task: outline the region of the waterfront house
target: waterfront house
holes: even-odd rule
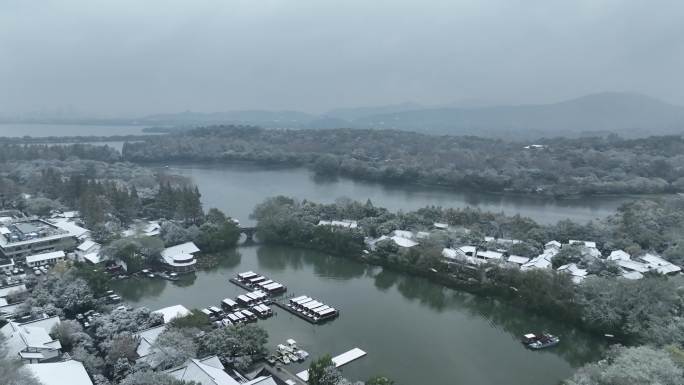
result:
[[[27,363],[36,363],[58,359],[61,354],[61,345],[59,341],[52,338],[49,334],[53,327],[60,323],[59,317],[53,316],[22,323],[11,321],[0,329],[6,340],[6,346],[9,357],[17,357]]]
[[[64,260],[66,256],[64,251],[54,251],[45,253],[32,255],[27,256],[25,262],[27,266],[32,267],[36,267],[46,265],[53,265],[59,262]]]
[[[195,260],[194,254],[200,251],[198,247],[192,242],[188,242],[174,246],[164,249],[161,253],[162,260],[170,269],[177,273],[183,273],[195,271],[196,258]]]
[[[46,363],[39,363],[26,365],[26,367],[39,381],[43,385],[93,385],[91,380],[82,363],[74,360]]]
[[[211,356],[201,359],[188,359],[183,365],[164,371],[169,375],[181,381],[197,383],[203,385],[242,385],[225,372],[225,368],[217,356]]]

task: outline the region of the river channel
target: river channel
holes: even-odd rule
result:
[[[115,289],[130,303],[155,309],[179,303],[191,308],[201,308],[218,304],[225,297],[234,297],[245,292],[227,281],[240,272],[252,270],[287,285],[289,294],[312,296],[341,310],[340,318],[317,327],[276,308],[277,317],[259,322],[270,334],[269,349],[291,337],[315,357],[328,353],[335,355],[357,347],[369,352],[367,356],[346,366],[342,372],[350,379],[363,380],[374,374],[387,374],[403,385],[434,384],[495,385],[552,385],[569,376],[578,365],[598,359],[605,342],[557,321],[529,314],[493,299],[475,296],[432,283],[425,279],[413,277],[318,252],[279,246],[256,245],[240,247],[221,256],[219,264],[176,282],[153,279],[120,281]],[[624,199],[611,199],[562,202],[457,192],[421,187],[394,187],[345,179],[319,180],[305,169],[267,169],[251,165],[197,166],[169,166],[168,172],[189,176],[199,186],[205,208],[217,207],[246,223],[254,223],[247,218],[254,206],[268,196],[280,194],[330,203],[339,197],[367,200],[392,209],[410,210],[430,204],[455,207],[473,206],[513,214],[519,213],[547,223],[561,219],[588,220],[609,215]],[[561,336],[563,342],[555,348],[540,352],[529,351],[520,344],[519,337],[526,332],[548,330]],[[300,365],[288,368],[294,373],[305,367]]]

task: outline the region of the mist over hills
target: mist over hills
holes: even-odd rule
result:
[[[515,140],[530,140],[545,137],[568,137],[603,136],[613,133],[628,138],[684,133],[684,107],[668,103],[645,95],[630,93],[608,92],[588,95],[555,103],[544,104],[472,106],[468,104],[448,105],[436,107],[414,103],[334,109],[322,114],[315,114],[292,110],[243,110],[207,113],[191,111],[150,115],[141,118],[129,119],[124,118],[110,119],[47,117],[36,116],[28,119],[0,119],[1,122],[94,124],[132,124],[169,129],[181,129],[213,125],[246,125],[277,129],[315,129],[348,128],[394,129],[439,135],[468,135]]]
[[[320,116],[298,111],[279,111],[255,110],[209,113],[187,112],[180,113],[151,115],[138,120],[142,124],[190,125],[233,124],[255,125],[270,128],[336,128],[341,127],[409,130],[428,134],[469,135],[513,139],[565,136],[570,137],[601,135],[613,133],[628,137],[684,133],[684,107],[673,105],[654,98],[639,94],[610,92],[590,95],[556,103],[528,105],[507,105],[471,108],[459,107],[428,107],[413,103],[406,103],[384,106],[334,109]]]

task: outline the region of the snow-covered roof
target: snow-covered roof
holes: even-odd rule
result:
[[[477,248],[475,246],[471,246],[467,245],[466,246],[462,246],[458,248],[458,250],[465,254],[471,253],[469,254],[475,254]]]
[[[626,252],[622,250],[613,250],[607,258],[609,260],[617,261],[618,260],[624,260],[626,261],[631,259],[630,255]]]
[[[84,255],[83,258],[88,261],[94,264],[97,264],[102,262],[105,258],[99,255],[99,250],[95,252],[89,253]]]
[[[196,382],[202,385],[239,385],[241,384],[225,372],[224,367],[216,356],[212,356],[204,359],[190,359],[181,366],[166,371],[166,373],[180,380],[188,382]]]
[[[414,238],[414,236],[413,232],[405,230],[394,230],[393,235],[394,233],[394,236],[410,239]]]
[[[668,274],[680,272],[681,268],[662,258],[656,255],[648,253],[640,257],[640,259],[647,263],[650,268],[653,269],[662,274]]]
[[[459,254],[457,250],[449,248],[444,248],[442,251],[442,256],[449,259],[456,259]]]
[[[522,270],[537,269],[546,269],[550,268],[552,264],[551,259],[555,254],[548,251],[532,259],[528,262],[522,265],[521,268]]]
[[[74,360],[49,363],[29,364],[25,366],[35,375],[42,385],[93,385],[82,363]]]
[[[356,221],[352,220],[333,220],[329,221],[325,220],[320,220],[318,224],[320,226],[332,226],[346,228],[354,229],[358,227],[358,225]]]
[[[171,256],[163,256],[164,262],[170,266],[179,267],[184,267],[191,266],[196,264],[196,260],[192,254],[179,254]]]
[[[152,346],[162,332],[166,331],[166,325],[163,325],[151,328],[150,328],[137,333],[136,336],[140,337],[140,341],[136,351],[139,357],[144,357],[150,354]]]
[[[184,305],[175,305],[156,310],[152,313],[159,313],[163,315],[164,321],[165,324],[170,322],[173,318],[182,317],[191,314],[190,310],[183,306]]]
[[[418,245],[418,243],[410,239],[396,235],[390,238],[394,241],[394,243],[401,247],[410,248]]]
[[[53,219],[52,222],[55,226],[67,232],[72,236],[78,238],[82,237],[90,232],[90,230],[84,228],[79,226],[72,222],[67,219],[57,218],[59,219]]]
[[[588,273],[586,269],[582,269],[578,267],[575,263],[570,263],[572,264],[568,264],[560,266],[557,270],[558,271],[566,272],[574,276],[580,276],[584,277],[584,276],[588,275]]]
[[[632,272],[623,272],[621,276],[624,278],[632,280],[635,280],[643,278],[643,274],[639,273],[641,272],[634,271],[630,271]]]
[[[64,251],[53,251],[55,252],[50,252],[46,253],[31,255],[26,257],[26,263],[28,264],[47,260],[64,258],[66,256],[65,255]]]
[[[15,356],[25,350],[56,349],[61,349],[60,342],[52,339],[48,334],[54,326],[60,323],[59,317],[55,316],[23,323],[19,323],[11,321],[4,326],[0,330],[7,340],[6,346],[8,351],[11,356]]]
[[[499,252],[493,251],[489,251],[481,250],[477,252],[477,257],[487,259],[493,259],[500,260],[503,256],[503,254]]]
[[[182,244],[181,244],[164,249],[160,254],[164,257],[173,257],[177,255],[184,254],[193,254],[201,250],[192,242],[187,242]]]
[[[4,287],[0,288],[0,298],[3,298],[7,296],[11,293],[17,292],[15,293],[24,292],[27,290],[25,284],[18,284],[20,285],[16,285]]]
[[[89,239],[81,243],[77,248],[77,250],[82,251],[87,251],[94,247],[100,247],[100,245],[96,242],[93,241]]]
[[[562,247],[562,244],[559,242],[555,240],[554,240],[547,242],[545,245],[545,249],[547,249],[551,247],[560,248]]]
[[[616,263],[621,267],[628,270],[633,271],[638,271],[636,272],[644,273],[650,270],[650,269],[648,265],[640,262],[629,260],[617,260]]]
[[[590,241],[573,240],[569,240],[568,244],[569,243],[571,245],[577,244],[581,244],[589,248],[595,248],[597,247],[596,242]]]
[[[529,262],[530,258],[519,256],[514,255],[510,255],[508,258],[508,262],[510,262],[522,265],[528,262]]]
[[[143,231],[144,235],[149,236],[155,236],[160,234],[161,228],[159,222],[155,221],[149,221],[143,229]]]

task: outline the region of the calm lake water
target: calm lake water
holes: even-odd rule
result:
[[[96,125],[74,124],[35,124],[13,123],[0,123],[0,137],[21,137],[25,136],[38,137],[63,136],[102,136],[125,135],[136,135],[143,134],[142,129],[147,126],[117,125]]]
[[[291,337],[315,357],[328,353],[336,355],[355,347],[365,350],[369,355],[344,367],[343,374],[351,379],[363,380],[374,374],[387,374],[403,385],[457,384],[480,385],[553,385],[570,375],[574,368],[588,361],[597,359],[602,349],[602,342],[560,323],[533,316],[489,298],[474,296],[434,284],[425,279],[404,275],[318,252],[278,246],[246,246],[222,255],[219,266],[204,270],[175,282],[153,279],[132,279],[117,282],[115,289],[130,303],[155,309],[180,303],[190,308],[201,308],[218,304],[223,298],[241,295],[244,291],[227,280],[242,271],[254,270],[286,285],[290,294],[311,296],[340,310],[340,317],[323,325],[315,326],[274,307],[277,316],[259,322],[270,334],[269,348],[272,352],[276,345]],[[521,335],[532,330],[548,330],[560,335],[563,341],[559,346],[543,351],[526,350],[518,340]],[[307,363],[287,368],[294,373],[306,368]]]
[[[277,169],[248,164],[233,164],[229,165],[192,165],[170,166],[169,172],[190,177],[199,187],[205,209],[215,207],[238,219],[244,224],[253,224],[249,217],[256,205],[268,197],[283,195],[320,202],[331,203],[341,196],[364,202],[369,199],[377,206],[382,206],[394,211],[399,210],[409,211],[431,205],[446,207],[477,207],[485,211],[502,212],[511,215],[519,214],[530,217],[541,223],[554,223],[565,218],[583,222],[613,214],[618,206],[629,199],[624,197],[597,197],[568,200],[556,200],[533,196],[491,194],[459,191],[423,186],[390,185],[339,178],[333,180],[316,178],[313,173],[305,169],[281,168]]]

